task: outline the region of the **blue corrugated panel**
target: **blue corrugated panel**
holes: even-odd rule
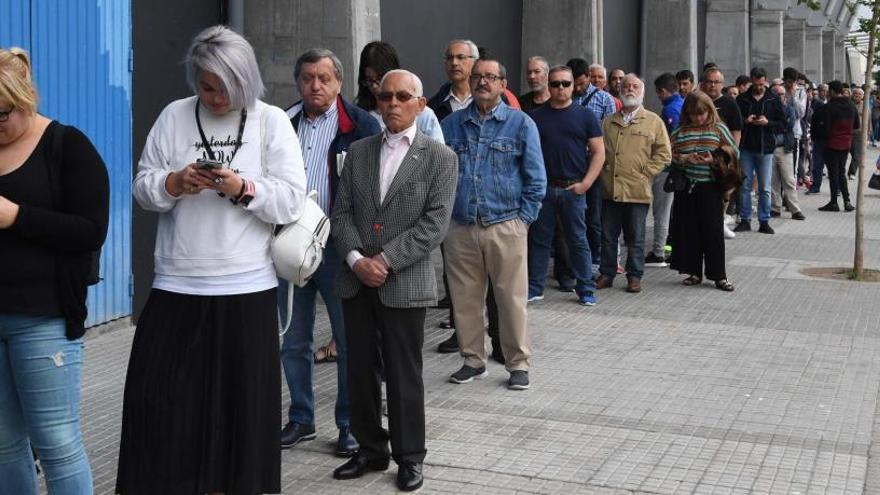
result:
[[[0,47],[5,47],[18,46],[26,49],[30,48],[30,9],[31,0],[2,0],[0,3]]]
[[[131,311],[130,281],[131,267],[131,174],[132,167],[131,76],[129,69],[131,39],[130,0],[0,0],[0,38],[3,46],[18,45],[30,50],[36,83],[41,98],[39,111],[46,116],[77,127],[91,139],[105,161],[110,175],[110,221],[107,239],[103,249],[101,273],[103,281],[89,290],[89,317],[86,325],[93,325],[129,315]],[[8,12],[18,20],[2,15]]]

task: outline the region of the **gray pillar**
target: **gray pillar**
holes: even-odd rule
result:
[[[805,36],[805,53],[810,54],[804,58],[804,72],[809,80],[817,84],[823,82],[823,35],[821,27],[807,26]]]
[[[296,59],[307,49],[317,47],[330,49],[339,57],[344,67],[343,96],[350,98],[357,92],[356,81],[360,50],[367,42],[380,39],[380,0],[324,0],[320,2],[301,0],[250,0],[245,18],[245,35],[254,46],[267,90],[264,100],[272,104],[287,106],[300,98],[293,79],[293,71]]]
[[[848,61],[845,37],[842,35],[838,34],[836,49],[839,63],[835,66],[835,79],[838,79],[845,83],[851,83],[853,80],[852,76],[848,72]]]
[[[708,0],[706,15],[705,53],[704,57],[706,62],[714,62],[722,71],[731,84],[737,75],[747,74],[750,67],[749,38],[749,11],[748,0]]]
[[[839,69],[837,67],[839,64],[838,58],[836,38],[836,31],[832,29],[823,30],[822,43],[823,66],[822,69],[822,82],[829,82],[835,79]]]
[[[783,54],[783,10],[772,10],[754,9],[751,16],[750,44],[751,50],[751,66],[756,67],[763,67],[766,71],[769,79],[781,77]]]
[[[785,18],[784,22],[783,43],[783,63],[784,67],[793,67],[802,72],[805,70],[805,41],[806,37],[805,20]]]
[[[537,55],[545,57],[551,65],[563,64],[571,58],[582,58],[591,63],[601,63],[602,57],[601,42],[602,38],[599,19],[602,0],[528,0],[522,2],[522,66],[525,72],[527,58]],[[524,77],[521,86],[526,93],[527,89]]]
[[[642,22],[642,43],[640,73],[646,83],[646,104],[650,109],[659,110],[660,104],[653,90],[653,82],[656,77],[665,72],[676,72],[683,69],[690,69],[698,78],[697,57],[697,0],[663,0],[643,3]]]

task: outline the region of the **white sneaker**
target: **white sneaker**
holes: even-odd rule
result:
[[[725,214],[723,224],[724,222],[725,226],[730,225],[734,225],[738,223],[738,219],[736,216]]]
[[[724,238],[727,239],[732,239],[736,237],[736,234],[730,229],[726,223],[723,224],[724,234]]]

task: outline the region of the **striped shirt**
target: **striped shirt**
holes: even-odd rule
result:
[[[670,139],[672,143],[673,161],[675,165],[683,168],[687,177],[694,183],[712,182],[715,180],[710,165],[706,164],[695,164],[675,161],[675,156],[693,153],[712,152],[724,145],[729,145],[738,152],[738,148],[729,130],[725,124],[719,122],[713,127],[688,125],[679,127],[671,134]]]
[[[297,132],[300,140],[305,166],[308,191],[316,190],[318,194],[317,202],[324,212],[329,215],[331,196],[329,174],[328,154],[330,146],[336,135],[338,128],[338,113],[337,106],[334,102],[325,113],[313,119],[309,118],[304,108]]]

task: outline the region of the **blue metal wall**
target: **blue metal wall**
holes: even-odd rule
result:
[[[30,51],[34,72],[34,77],[40,96],[39,112],[46,116],[77,127],[91,139],[105,161],[110,175],[111,201],[108,236],[102,254],[101,274],[104,280],[90,289],[88,298],[89,314],[87,325],[95,325],[131,314],[131,203],[132,143],[131,94],[131,0],[0,0],[0,47],[20,46]]]

